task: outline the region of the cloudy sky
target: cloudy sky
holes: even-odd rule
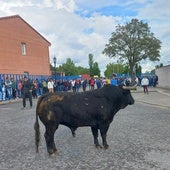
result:
[[[142,61],[141,63],[144,73],[147,69],[149,71],[153,69],[155,65],[162,63],[166,65],[170,64],[170,9],[170,1],[166,0],[14,0],[0,0],[0,17],[3,17],[18,14],[35,29],[49,41],[51,42],[50,53],[50,58],[51,64],[54,54],[57,58],[57,66],[65,63],[67,58],[71,58],[76,65],[79,66],[88,67],[88,54],[92,53],[94,56],[94,61],[98,62],[102,75],[108,63],[112,63],[114,60],[101,54],[107,44],[112,32],[115,32],[115,26],[119,24],[123,25],[130,21],[133,17],[148,23],[149,26],[155,37],[159,39],[162,43],[161,54],[161,58],[160,62],[154,62]]]

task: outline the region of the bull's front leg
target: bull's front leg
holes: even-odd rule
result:
[[[92,132],[94,139],[94,143],[97,149],[98,148],[102,148],[103,147],[99,144],[98,137],[98,129],[94,127],[91,127]]]
[[[44,135],[46,142],[47,150],[50,156],[51,156],[55,155],[57,151],[54,141],[54,134],[57,128],[56,125],[52,126],[53,125],[48,125],[47,127],[46,125],[46,130]]]
[[[108,146],[106,138],[107,137],[107,133],[109,126],[110,125],[106,125],[101,127],[100,128],[100,133],[101,135],[104,148],[104,149],[108,149],[109,148],[109,144]]]

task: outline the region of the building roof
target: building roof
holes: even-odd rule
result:
[[[21,17],[18,15],[11,15],[13,16],[1,17],[0,16],[0,21],[3,20],[11,19],[15,18],[19,18],[20,19],[26,24],[34,31],[39,35],[50,45],[52,44],[44,37],[36,30],[29,24]]]

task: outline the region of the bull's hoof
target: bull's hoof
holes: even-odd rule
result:
[[[104,149],[108,149],[109,147],[109,145],[104,145]]]
[[[51,153],[49,153],[50,158],[51,157],[55,157],[57,153],[57,150],[56,150]]]
[[[98,149],[102,149],[102,146],[100,145],[96,145],[97,150]]]
[[[76,135],[74,132],[72,135],[75,139]]]

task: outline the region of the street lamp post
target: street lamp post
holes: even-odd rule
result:
[[[55,56],[54,55],[53,59],[55,71],[55,82],[56,80],[56,60],[57,60]]]

